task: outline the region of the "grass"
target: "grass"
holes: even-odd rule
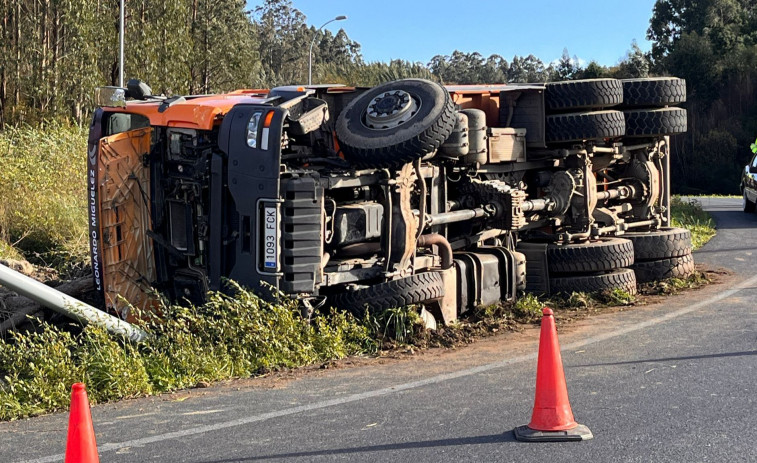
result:
[[[699,271],[695,271],[686,278],[672,278],[665,280],[640,285],[639,292],[645,295],[670,295],[677,294],[685,290],[698,288],[711,282],[705,273]]]
[[[18,258],[22,255],[42,263],[56,265],[74,261],[81,262],[85,260],[87,251],[86,128],[60,123],[50,123],[39,128],[19,127],[9,127],[0,132],[0,197],[0,258]]]
[[[715,224],[711,216],[707,212],[703,210],[701,204],[695,199],[683,199],[674,195],[671,201],[671,217],[673,226],[685,228],[691,230],[693,249],[698,249],[716,235]]]
[[[0,340],[0,420],[11,420],[63,409],[69,405],[70,384],[77,382],[86,382],[91,402],[95,403],[173,391],[223,379],[253,376],[276,370],[298,367],[363,353],[376,352],[372,329],[391,333],[404,323],[412,323],[412,316],[402,315],[396,310],[372,325],[341,312],[316,314],[310,323],[302,318],[295,302],[287,301],[272,305],[236,285],[232,296],[212,292],[207,303],[197,307],[163,306],[160,315],[142,325],[151,336],[145,343],[137,345],[112,336],[98,327],[60,327],[38,321],[37,330],[30,332],[11,332],[9,340]]]

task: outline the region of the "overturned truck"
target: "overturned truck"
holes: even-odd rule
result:
[[[223,290],[225,278],[234,280],[269,298],[284,294],[298,299],[305,314],[325,305],[360,313],[411,304],[424,304],[440,321],[449,322],[473,307],[515,299],[520,289],[546,294],[619,288],[635,294],[637,282],[686,275],[694,269],[688,232],[670,227],[669,136],[686,131],[686,110],[675,106],[685,101],[685,82],[677,77],[626,80],[600,79],[550,83],[446,87],[421,79],[399,80],[371,88],[337,86],[281,87],[268,90],[241,90],[229,94],[164,98],[152,95],[148,86],[133,79],[126,89],[100,89],[99,99],[108,101],[94,115],[89,138],[90,235],[95,284],[107,307],[128,320],[130,307],[151,309],[157,291],[176,301],[202,302],[208,290]]]

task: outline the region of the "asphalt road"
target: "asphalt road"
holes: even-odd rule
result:
[[[735,272],[721,284],[667,299],[662,303],[594,317],[559,330],[572,409],[578,421],[594,431],[593,441],[552,444],[521,443],[513,440],[512,429],[529,421],[533,400],[538,330],[494,337],[455,351],[430,352],[405,360],[389,360],[359,367],[316,371],[298,378],[242,382],[180,394],[94,407],[93,414],[102,462],[186,462],[207,463],[267,461],[406,461],[419,462],[459,461],[712,462],[757,462],[757,400],[754,393],[757,380],[757,277],[754,272],[757,247],[757,216],[742,213],[739,199],[706,199],[705,205],[713,214],[720,228],[717,237],[696,253],[695,260]],[[63,461],[67,414],[60,414],[0,425],[0,461]]]

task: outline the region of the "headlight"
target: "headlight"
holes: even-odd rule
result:
[[[246,139],[247,139],[247,145],[252,148],[257,148],[257,143],[258,129],[261,116],[262,112],[258,111],[253,113],[248,123]]]

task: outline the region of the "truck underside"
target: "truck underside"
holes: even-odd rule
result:
[[[657,232],[669,225],[669,136],[686,130],[686,111],[671,105],[685,102],[685,84],[677,78],[626,81],[602,79],[533,85],[446,87],[416,78],[398,81],[367,89],[335,86],[285,87],[263,92],[249,91],[214,97],[158,98],[143,95],[122,108],[102,108],[95,115],[90,136],[90,227],[95,280],[108,308],[129,319],[131,308],[151,310],[160,292],[175,301],[202,302],[208,290],[224,290],[224,279],[232,279],[269,299],[285,295],[299,299],[305,313],[327,305],[359,313],[410,304],[424,304],[440,321],[449,322],[470,308],[515,299],[520,289],[544,293],[614,288],[635,292],[632,245],[618,236]]]

